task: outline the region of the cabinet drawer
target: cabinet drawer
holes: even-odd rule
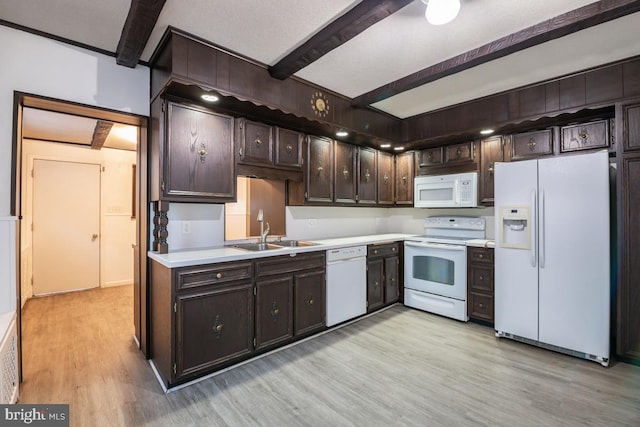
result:
[[[445,147],[445,163],[447,164],[463,162],[470,162],[474,160],[473,142],[464,142],[466,143],[456,144]]]
[[[251,262],[239,262],[235,263],[224,263],[201,266],[179,268],[175,270],[177,291],[184,290],[209,285],[229,282],[244,279],[250,279],[252,276],[252,266]]]
[[[609,146],[609,124],[608,120],[601,120],[582,124],[567,126],[561,128],[561,152],[567,152],[599,148],[605,148]]]
[[[493,266],[485,265],[480,266],[476,265],[472,265],[468,268],[470,269],[470,274],[469,278],[470,280],[468,284],[471,291],[488,292],[493,294],[494,288],[494,273]]]
[[[256,277],[262,277],[268,275],[282,274],[305,270],[320,268],[325,268],[325,252],[313,252],[311,253],[303,253],[262,258],[255,261],[255,269]]]
[[[546,130],[530,132],[513,135],[513,149],[512,158],[520,158],[533,157],[553,153],[553,133],[552,129],[544,129]]]
[[[438,147],[436,148],[421,150],[419,153],[419,167],[423,167],[436,166],[441,165],[443,162],[442,147]]]
[[[494,260],[494,250],[490,248],[468,247],[467,250],[469,261],[472,263],[478,262],[483,263],[488,263],[493,264]]]
[[[368,257],[380,257],[393,256],[398,255],[399,247],[398,243],[391,243],[389,244],[377,244],[369,245],[367,249],[368,249]]]
[[[471,317],[487,321],[494,322],[494,301],[492,296],[480,294],[473,292],[469,294],[470,299],[469,303],[468,314]]]

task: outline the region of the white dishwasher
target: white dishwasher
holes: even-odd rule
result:
[[[327,266],[326,273],[327,277],[326,288],[326,326],[332,326],[356,317],[366,313],[366,264],[367,246],[354,246],[328,250],[326,254]]]

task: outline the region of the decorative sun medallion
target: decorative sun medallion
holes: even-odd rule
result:
[[[329,100],[320,92],[314,92],[311,97],[311,107],[316,115],[322,118],[326,117],[328,113],[330,108],[329,104]]]

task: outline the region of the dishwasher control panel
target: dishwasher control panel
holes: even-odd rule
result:
[[[366,257],[367,253],[367,246],[354,246],[352,247],[348,247],[332,249],[328,250],[326,256],[327,262],[336,261],[354,258],[362,257]]]

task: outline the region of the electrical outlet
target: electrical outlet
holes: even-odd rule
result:
[[[309,227],[315,227],[316,225],[316,219],[314,218],[312,218],[308,220],[308,223]]]
[[[183,221],[182,224],[182,233],[185,234],[190,234],[191,232],[191,225],[190,221]]]

